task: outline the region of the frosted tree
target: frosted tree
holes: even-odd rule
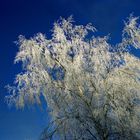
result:
[[[17,75],[15,81],[15,86],[9,86],[8,88],[11,93],[10,95],[6,97],[9,104],[14,103],[17,107],[22,108],[27,104],[35,104],[33,103],[41,104],[40,96],[43,96],[48,106],[51,118],[50,122],[42,134],[41,139],[44,140],[52,139],[69,140],[140,140],[140,107],[139,103],[140,99],[140,59],[131,53],[131,48],[140,49],[140,27],[137,22],[137,18],[131,16],[125,24],[122,36],[122,42],[114,46],[108,43],[108,36],[102,37],[95,37],[93,33],[97,30],[90,24],[85,25],[87,26],[73,24],[73,21],[71,17],[66,20],[62,18],[54,24],[54,27],[52,31],[52,38],[47,40],[46,36],[40,33],[32,38],[28,39],[22,36],[19,37],[18,45],[20,46],[19,51],[16,56],[15,61],[16,62],[22,61],[23,72]],[[88,34],[93,34],[93,36],[89,38]]]

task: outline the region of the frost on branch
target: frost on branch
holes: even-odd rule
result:
[[[20,47],[14,62],[22,62],[23,69],[22,73],[17,74],[14,87],[9,87],[12,94],[6,97],[9,104],[10,103],[15,103],[17,107],[24,107],[25,104],[32,103],[41,103],[40,96],[43,96],[48,105],[51,110],[50,114],[52,118],[51,122],[42,134],[41,140],[60,138],[58,139],[78,140],[82,139],[89,140],[109,140],[113,139],[124,140],[140,139],[140,110],[139,106],[140,100],[140,59],[131,54],[129,48],[130,46],[139,49],[140,47],[140,28],[137,22],[137,18],[130,17],[129,21],[125,23],[122,42],[118,44],[114,47],[108,43],[108,37],[97,37],[93,36],[92,38],[87,37],[89,32],[94,34],[95,28],[90,24],[85,26],[81,25],[74,25],[71,17],[66,20],[61,18],[59,21],[54,24],[52,39],[47,39],[41,32],[32,38],[28,39],[22,36],[19,37],[18,43]]]

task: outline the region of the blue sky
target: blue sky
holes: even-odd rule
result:
[[[37,140],[38,136],[47,123],[47,118],[48,116],[45,110],[41,110],[37,107],[21,110],[16,110],[13,106],[10,110],[3,101],[4,95],[8,93],[4,88],[5,85],[12,83],[16,74],[22,70],[20,64],[13,65],[13,61],[18,49],[16,45],[12,42],[16,41],[18,36],[22,34],[28,38],[39,32],[41,32],[49,36],[50,36],[50,31],[54,22],[61,16],[65,18],[70,17],[68,16],[73,15],[76,24],[86,24],[90,22],[98,29],[98,35],[104,36],[110,34],[111,38],[110,42],[114,44],[121,40],[121,32],[123,28],[123,21],[133,12],[135,16],[140,16],[140,0],[0,0],[0,140]]]

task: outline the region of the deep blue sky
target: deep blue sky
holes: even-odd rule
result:
[[[98,34],[102,36],[111,33],[111,42],[114,43],[119,42],[121,38],[121,31],[123,28],[123,20],[127,18],[129,14],[133,12],[135,16],[140,16],[140,0],[0,0],[0,140],[37,140],[38,137],[41,131],[45,126],[47,122],[47,113],[44,111],[40,111],[39,108],[19,110],[17,110],[13,107],[12,109],[8,109],[7,105],[3,101],[4,96],[8,92],[4,89],[4,85],[11,84],[14,79],[15,75],[21,70],[20,65],[13,65],[14,58],[17,52],[17,46],[13,42],[17,40],[17,38],[20,34],[30,37],[39,32],[41,32],[50,35],[50,31],[52,27],[53,22],[57,20],[61,16],[66,18],[72,14],[77,24],[86,24],[90,22],[98,29]]]

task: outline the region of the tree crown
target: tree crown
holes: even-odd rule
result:
[[[50,113],[52,117],[51,128],[46,129],[42,139],[52,138],[54,134],[58,135],[63,139],[108,139],[112,137],[118,137],[122,139],[138,139],[139,137],[138,133],[140,129],[140,111],[136,101],[140,100],[140,59],[132,54],[130,50],[130,46],[140,50],[140,27],[137,23],[137,18],[130,16],[129,20],[125,24],[122,36],[122,42],[114,46],[108,43],[108,37],[95,37],[94,33],[96,30],[90,23],[85,26],[81,25],[74,25],[73,22],[72,17],[65,19],[61,18],[58,22],[54,23],[54,27],[52,31],[52,38],[47,40],[46,36],[40,33],[33,37],[27,40],[24,36],[20,36],[18,41],[19,51],[16,56],[15,61],[16,62],[22,61],[23,72],[16,75],[15,86],[9,86],[9,90],[13,93],[7,97],[8,104],[15,103],[17,107],[23,107],[27,103],[41,103],[40,96],[42,95],[46,101],[51,111]],[[92,38],[86,38],[89,32],[93,33]]]

